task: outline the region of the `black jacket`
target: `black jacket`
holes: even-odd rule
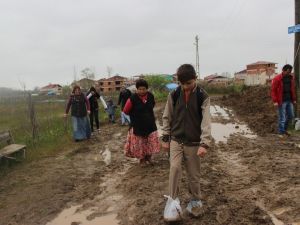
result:
[[[132,103],[132,109],[130,113],[131,126],[133,127],[133,133],[138,136],[147,136],[151,133],[157,130],[153,108],[154,108],[155,104],[154,96],[150,93],[148,92],[147,102],[145,103],[144,104],[137,94],[133,94],[130,98]]]
[[[91,111],[95,111],[98,110],[99,106],[98,104],[98,100],[100,97],[100,96],[97,92],[93,92],[95,93],[89,98],[90,108]],[[89,92],[85,95],[87,96],[92,92]]]
[[[119,95],[118,105],[122,104],[121,105],[121,109],[122,111],[124,107],[126,103],[126,102],[131,96],[132,95],[130,91],[131,90],[126,89],[122,91],[121,91]]]

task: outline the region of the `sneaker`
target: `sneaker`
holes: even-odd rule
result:
[[[202,212],[202,207],[203,205],[200,199],[199,201],[196,200],[191,200],[188,204],[186,208],[187,211],[191,214],[196,217],[200,216]]]

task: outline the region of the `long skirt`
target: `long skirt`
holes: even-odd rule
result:
[[[72,116],[73,134],[74,141],[75,140],[81,140],[90,138],[91,134],[91,131],[89,121],[87,117],[78,117]]]
[[[136,136],[133,132],[133,128],[131,128],[128,133],[126,142],[125,147],[125,156],[133,158],[143,159],[147,156],[150,156],[160,151],[160,145],[157,131],[152,132],[152,133],[145,137],[140,136]]]

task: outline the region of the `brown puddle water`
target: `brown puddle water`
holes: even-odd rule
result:
[[[211,133],[216,142],[226,142],[230,135],[233,134],[240,134],[246,137],[250,138],[254,138],[257,136],[256,135],[252,133],[250,129],[245,125],[236,123],[229,123],[225,124],[217,123],[212,123],[211,126]]]
[[[93,213],[93,209],[84,210],[82,211],[78,211],[78,209],[82,206],[73,206],[69,208],[62,211],[55,219],[45,225],[98,225],[118,225],[118,220],[116,219],[117,215],[115,214],[108,214],[100,217],[96,217],[92,220],[88,220],[87,217]]]
[[[226,142],[230,135],[233,134],[240,134],[246,137],[251,138],[255,138],[256,136],[249,128],[248,126],[244,124],[229,122],[225,124],[221,123],[212,123],[211,126],[211,133],[216,142]],[[227,119],[230,117],[228,113],[229,111],[232,117],[233,115],[232,111],[225,109],[221,108],[220,106],[215,105],[210,107],[211,115],[213,117],[223,117],[221,118]]]

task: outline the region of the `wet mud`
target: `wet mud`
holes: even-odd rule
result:
[[[84,225],[103,224],[153,225],[166,224],[163,219],[163,211],[166,201],[163,195],[168,194],[168,176],[169,170],[168,153],[162,152],[154,157],[152,165],[140,166],[137,160],[126,158],[123,154],[123,147],[128,128],[117,124],[112,125],[104,124],[101,132],[88,141],[77,145],[72,149],[65,151],[54,157],[48,158],[26,165],[16,167],[0,179],[0,225],[16,224],[33,225],[39,224],[56,225],[80,224]],[[292,224],[300,224],[300,180],[299,173],[300,151],[299,147],[300,137],[294,135],[283,139],[267,132],[262,136],[254,129],[247,127],[247,121],[235,116],[235,111],[224,107],[217,101],[212,103],[215,110],[212,120],[216,127],[213,131],[215,140],[206,157],[202,159],[201,172],[202,199],[204,204],[202,213],[199,218],[194,218],[184,212],[183,221],[176,224],[199,225],[197,224],[214,225],[219,224],[223,225]],[[187,177],[184,170],[179,197],[183,210],[190,199],[187,183]],[[163,105],[159,105],[156,112],[159,124],[162,113]],[[224,128],[220,125],[233,124],[231,131]]]

